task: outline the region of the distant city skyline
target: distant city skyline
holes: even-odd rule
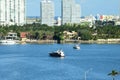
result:
[[[102,15],[120,15],[120,4],[119,6],[120,0],[108,0],[110,1],[106,0],[98,0],[100,1],[96,0],[76,0],[77,3],[81,5],[81,16],[87,16],[92,14],[93,15],[101,14]],[[40,2],[43,0],[26,0],[26,16],[40,16]],[[61,0],[51,0],[54,1],[55,11],[55,16],[61,16]]]

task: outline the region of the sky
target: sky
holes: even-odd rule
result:
[[[94,15],[94,16],[98,14],[103,15],[120,15],[120,0],[75,0],[77,4],[80,4],[81,8],[81,16],[85,16]],[[40,16],[40,1],[42,0],[26,0],[26,15],[29,16]],[[54,1],[55,12],[55,16],[61,16],[61,0],[51,0]]]

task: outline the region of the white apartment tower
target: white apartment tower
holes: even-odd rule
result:
[[[53,26],[54,24],[54,3],[52,1],[48,0],[43,0],[42,2],[41,0],[40,7],[40,12],[41,20],[41,24],[45,24],[49,26]]]
[[[18,25],[22,25],[26,23],[25,7],[25,0],[0,0],[0,25],[16,25],[14,24]]]
[[[77,24],[80,23],[81,11],[80,5],[75,3],[75,0],[62,0],[62,12],[61,10],[62,16],[62,24],[65,25],[63,24],[68,23],[72,24],[77,23]]]

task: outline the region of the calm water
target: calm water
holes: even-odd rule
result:
[[[114,69],[120,72],[120,44],[80,44],[81,48],[82,49],[78,50],[73,49],[74,44],[27,44],[23,45],[0,45],[0,80],[85,80],[85,72],[86,74],[86,80],[112,80],[111,76],[106,75]],[[55,50],[59,49],[62,48],[65,53],[66,57],[64,58],[54,58],[49,56],[48,53]],[[120,80],[120,76],[115,76],[116,80]]]

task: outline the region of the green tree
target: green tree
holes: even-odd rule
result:
[[[90,31],[88,30],[82,30],[79,32],[79,36],[81,37],[81,40],[91,40],[92,39],[92,35]]]
[[[35,32],[35,39],[38,40],[39,38],[39,32]]]

